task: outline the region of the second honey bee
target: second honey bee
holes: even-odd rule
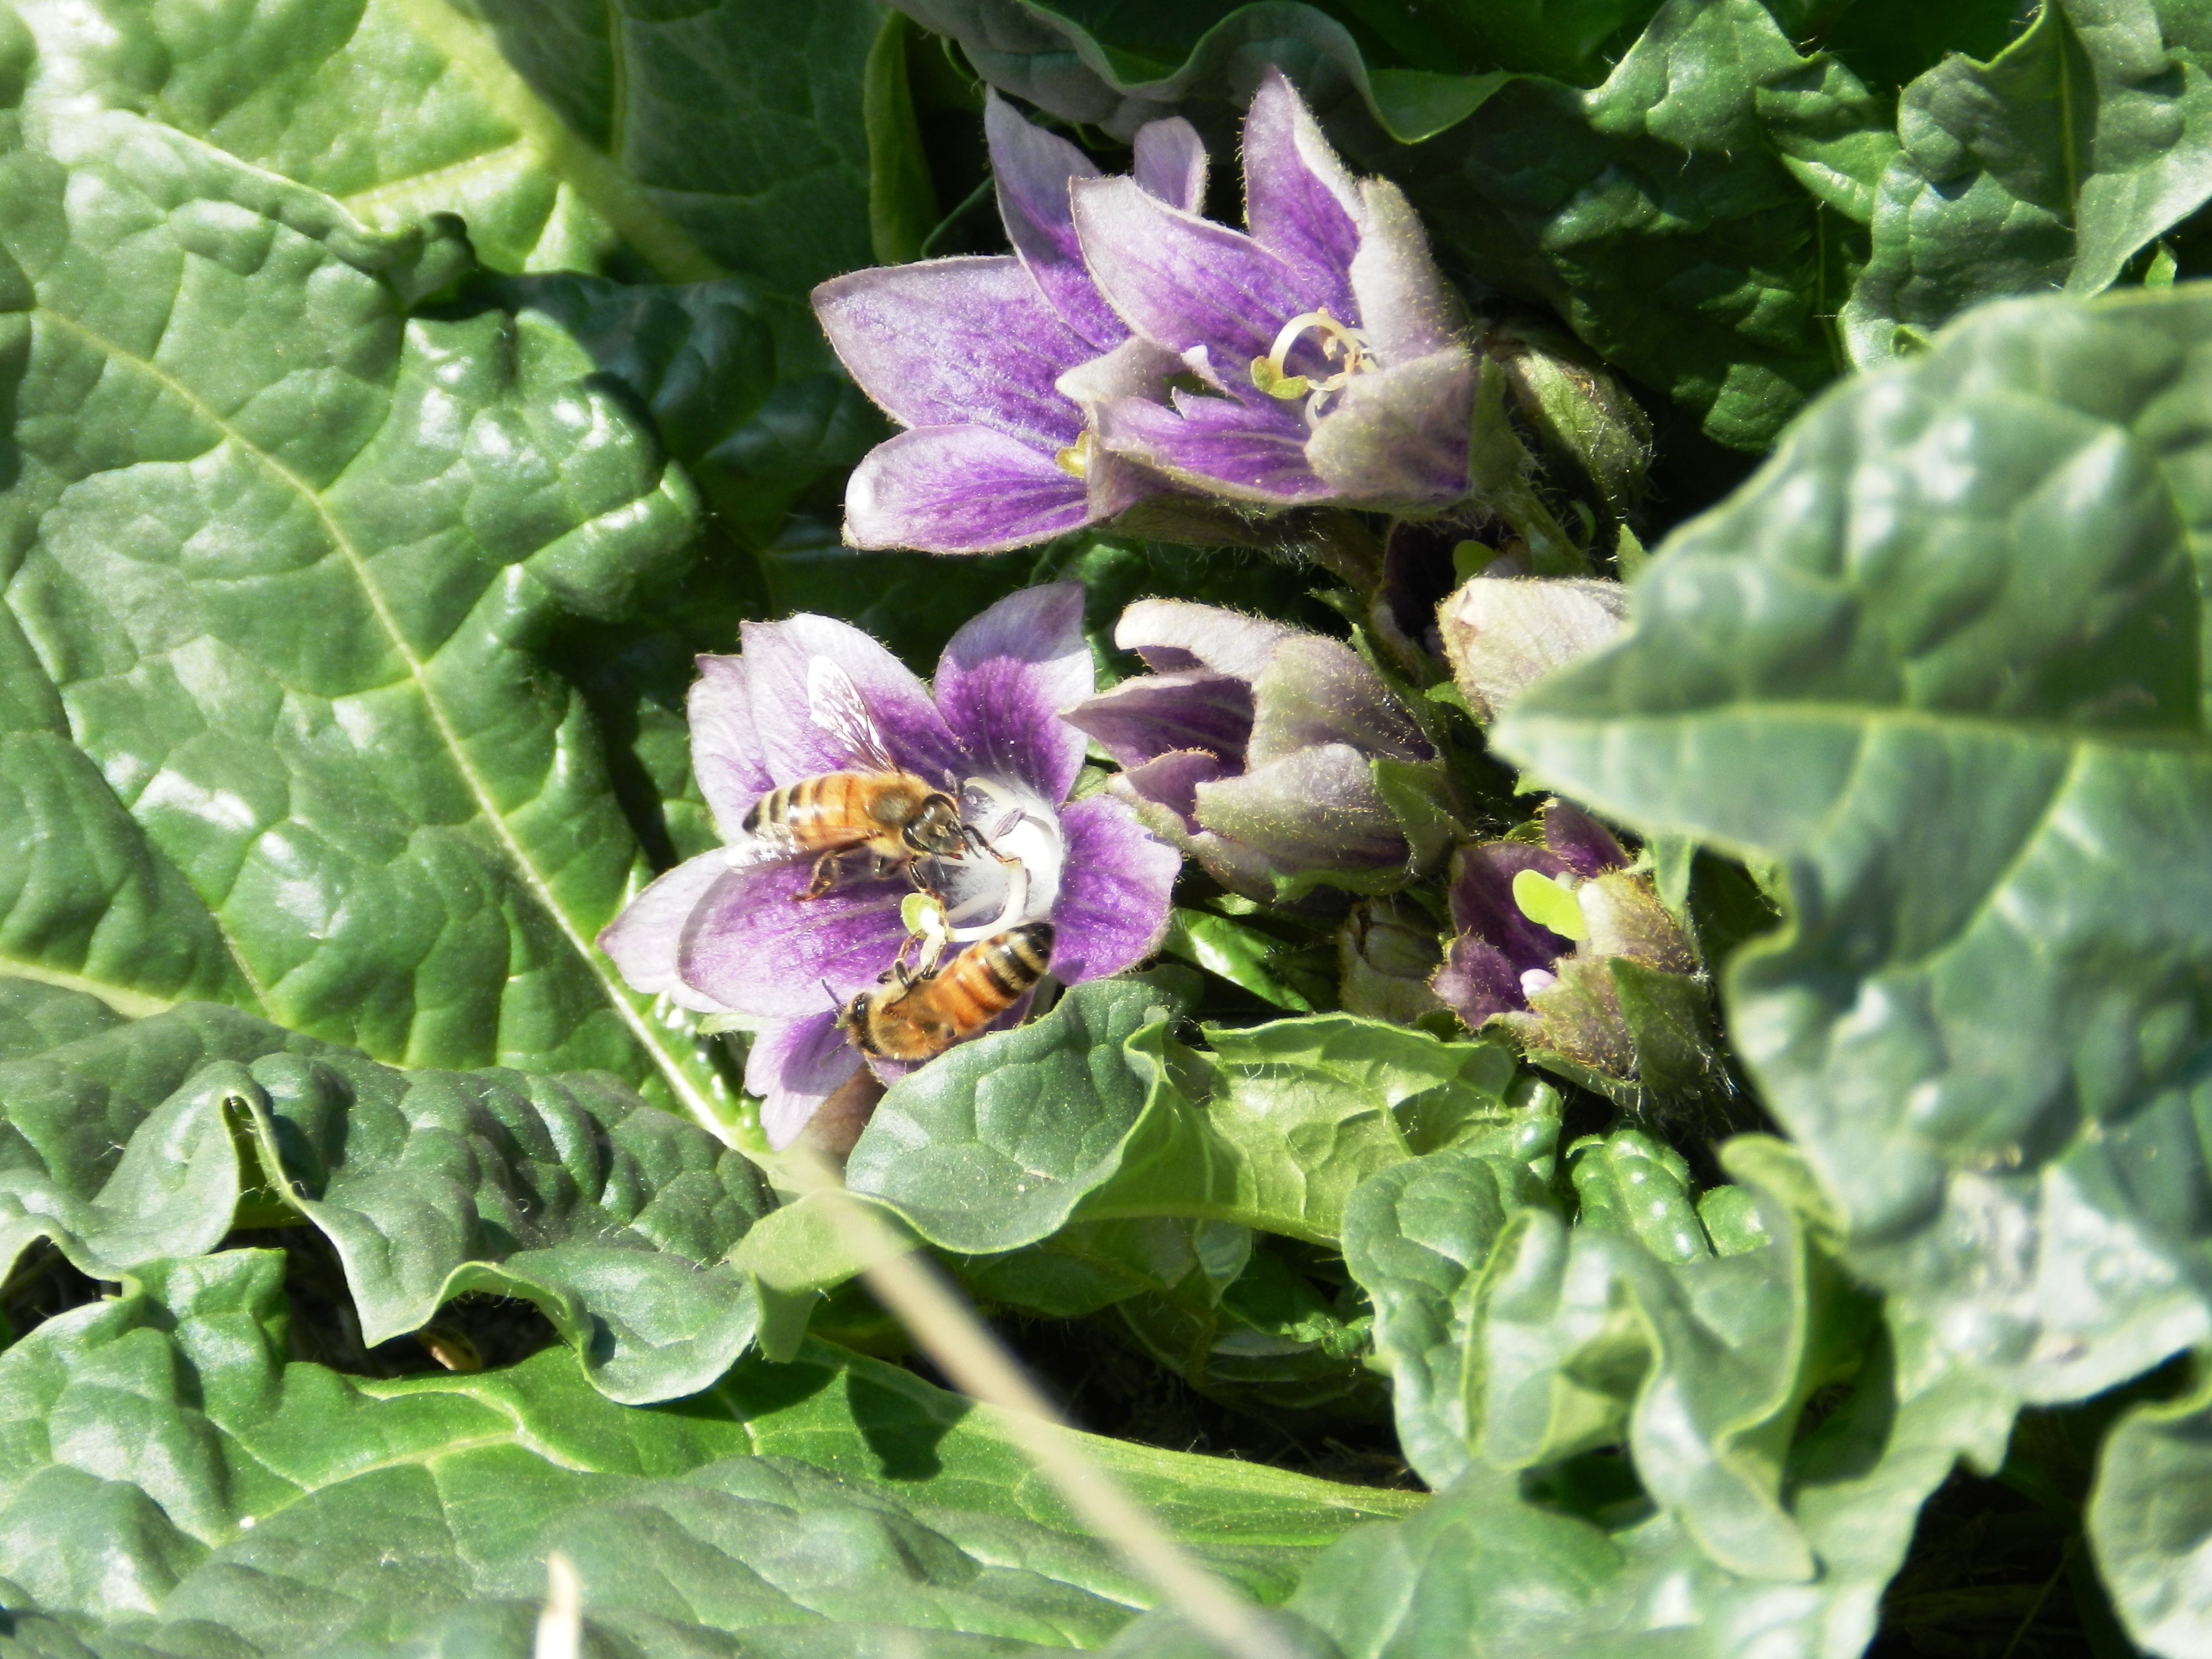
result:
[[[854,995],[840,1012],[837,1024],[862,1051],[889,1060],[919,1062],[936,1056],[958,1040],[982,1028],[1038,984],[1048,969],[1055,936],[1052,923],[1035,921],[968,945],[935,970],[914,977],[896,969],[883,981]]]
[[[875,879],[929,858],[957,859],[981,839],[966,826],[956,799],[892,760],[849,677],[827,659],[817,657],[809,667],[811,717],[815,724],[840,739],[857,766],[810,777],[773,791],[755,803],[742,823],[760,853],[771,857],[818,853],[803,898],[814,899],[849,881]]]

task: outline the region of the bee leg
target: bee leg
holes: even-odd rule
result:
[[[840,851],[833,849],[822,854],[815,862],[809,883],[799,896],[802,901],[812,901],[823,897],[836,885],[840,872]]]
[[[995,848],[973,826],[963,823],[961,831],[963,841],[969,845],[986,854],[1003,866],[1018,863],[1018,859],[998,853]]]

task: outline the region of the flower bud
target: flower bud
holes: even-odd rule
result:
[[[1626,625],[1628,591],[1618,583],[1587,579],[1509,578],[1485,576],[1467,582],[1443,603],[1438,612],[1439,630],[1458,686],[1480,720],[1492,720],[1512,698],[1541,675],[1612,644]]]
[[[1117,644],[1137,652],[1154,670],[1064,711],[1066,720],[1097,741],[1124,769],[1111,787],[1154,833],[1181,849],[1230,890],[1260,898],[1288,897],[1320,884],[1375,891],[1402,882],[1414,857],[1407,828],[1391,803],[1416,792],[1378,788],[1377,768],[1441,775],[1431,749],[1372,668],[1342,642],[1221,609],[1181,601],[1143,600],[1127,609],[1116,631]]]
[[[1339,932],[1340,1002],[1346,1012],[1409,1024],[1443,1008],[1429,982],[1442,965],[1443,951],[1435,922],[1415,904],[1398,897],[1380,896],[1356,904]]]
[[[1533,430],[1547,458],[1570,465],[1592,489],[1607,516],[1618,522],[1637,506],[1644,495],[1651,451],[1650,420],[1616,380],[1586,352],[1550,331],[1508,328],[1493,336],[1487,345],[1506,372],[1508,394],[1516,415]]]

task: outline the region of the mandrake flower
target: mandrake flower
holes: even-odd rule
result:
[[[633,987],[696,1012],[738,1017],[757,1028],[745,1077],[771,1147],[789,1146],[819,1105],[864,1063],[836,1024],[839,1006],[889,970],[908,937],[901,906],[917,890],[907,875],[849,881],[811,901],[811,854],[767,858],[740,827],[753,805],[774,789],[857,764],[847,724],[821,705],[824,679],[850,684],[889,758],[954,796],[1006,863],[978,853],[927,865],[958,942],[1045,919],[1057,930],[1050,970],[1062,983],[1075,984],[1126,969],[1152,952],[1164,934],[1179,855],[1146,834],[1125,805],[1103,796],[1069,802],[1085,744],[1057,712],[1093,690],[1093,663],[1081,631],[1083,589],[1066,582],[1012,594],[967,623],[947,645],[928,689],[874,639],[844,623],[813,615],[744,626],[738,655],[702,657],[689,706],[696,775],[729,847],[694,858],[653,882],[600,936],[600,944]],[[871,1060],[887,1079],[907,1068]]]
[[[1129,343],[1066,376],[1060,384],[1089,407],[1100,447],[1197,491],[1275,509],[1330,502],[1403,511],[1443,507],[1468,495],[1475,361],[1461,337],[1461,310],[1434,264],[1416,215],[1394,184],[1349,176],[1286,77],[1270,69],[1255,96],[1243,131],[1247,234],[1212,222],[1130,179],[1081,178],[1073,183],[1073,222],[1091,279],[1133,335]]]
[[[822,327],[856,382],[906,430],[871,451],[848,481],[845,539],[854,546],[957,553],[997,551],[1035,544],[1115,515],[1166,490],[1164,481],[1092,445],[1079,407],[1056,386],[1062,374],[1127,343],[1130,331],[1101,299],[1080,258],[1070,208],[1070,183],[1095,178],[1098,171],[1072,143],[1030,125],[994,93],[986,104],[986,131],[1002,216],[1014,255],[951,258],[851,273],[818,285],[811,299]],[[1194,215],[1203,197],[1207,158],[1194,128],[1178,118],[1151,123],[1137,133],[1132,191],[1176,212]]]
[[[1091,736],[1125,769],[1111,786],[1153,831],[1194,858],[1225,888],[1262,898],[1322,872],[1355,877],[1406,867],[1412,852],[1400,823],[1376,785],[1376,763],[1429,765],[1434,754],[1370,665],[1342,642],[1219,608],[1183,601],[1150,599],[1130,605],[1115,629],[1116,643],[1139,654],[1155,672],[1133,678],[1067,710],[1067,720]]]

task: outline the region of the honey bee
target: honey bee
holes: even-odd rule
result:
[[[877,878],[903,869],[922,884],[915,865],[923,858],[959,859],[967,845],[982,843],[965,823],[955,797],[893,761],[850,678],[826,658],[816,657],[809,670],[810,714],[815,725],[837,737],[859,766],[813,776],[775,790],[757,801],[742,822],[757,858],[818,853],[804,899],[817,899],[848,881]]]
[[[958,1039],[979,1030],[1036,986],[1048,968],[1055,933],[1049,921],[1034,921],[1014,927],[966,946],[941,968],[915,976],[898,964],[878,984],[854,995],[839,1012],[837,1025],[865,1053],[898,1061],[921,1061],[939,1054]]]

